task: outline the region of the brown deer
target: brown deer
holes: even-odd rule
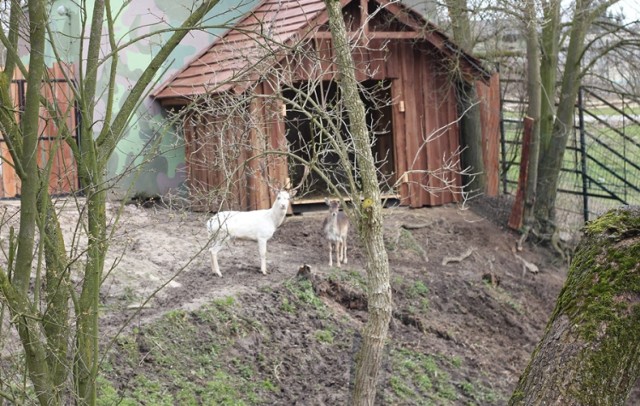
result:
[[[340,210],[340,202],[336,200],[330,200],[325,197],[325,202],[329,207],[329,211],[323,223],[323,229],[324,237],[329,241],[329,266],[333,266],[332,253],[334,245],[336,250],[336,258],[337,266],[340,267],[342,263],[347,264],[347,236],[349,228],[349,220],[346,214]]]

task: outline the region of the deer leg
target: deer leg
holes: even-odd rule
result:
[[[222,276],[220,271],[219,266],[217,259],[217,254],[220,250],[223,247],[217,243],[215,243],[210,249],[212,264],[212,272],[221,277]]]
[[[259,253],[261,261],[261,272],[266,275],[267,271],[266,262],[267,240],[265,239],[259,239],[258,242]]]
[[[333,246],[331,242],[329,242],[329,267],[332,267],[333,262],[332,259],[332,254]]]
[[[337,267],[340,268],[341,266],[341,243],[339,240],[335,242],[336,253],[336,257]]]
[[[342,243],[343,254],[342,259],[344,264],[346,264],[348,263],[347,258],[347,242],[346,238],[343,238]]]

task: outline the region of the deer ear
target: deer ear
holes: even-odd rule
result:
[[[327,206],[330,206],[330,202],[328,198],[326,197],[325,196],[324,201]]]

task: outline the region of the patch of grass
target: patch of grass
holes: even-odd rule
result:
[[[132,394],[132,398],[136,400],[144,400],[145,404],[150,404],[162,406],[172,406],[174,403],[173,397],[168,394],[166,389],[162,383],[154,379],[150,379],[143,375],[138,375],[133,380],[133,387],[135,388]]]
[[[321,299],[316,295],[312,285],[310,281],[306,280],[289,280],[284,283],[284,285],[289,292],[300,302],[310,306],[316,310],[325,311],[325,306]]]
[[[296,309],[295,305],[291,303],[288,299],[289,298],[284,297],[281,302],[280,307],[281,310],[287,313],[294,313]]]
[[[333,268],[329,274],[328,279],[334,281],[339,282],[346,285],[357,288],[361,290],[366,290],[366,281],[363,275],[357,271],[339,268]]]
[[[415,398],[415,392],[400,378],[396,376],[392,376],[389,383],[392,389],[397,396],[401,399],[406,400]]]
[[[210,305],[192,312],[178,310],[169,312],[155,322],[137,331],[135,335],[123,336],[118,339],[118,346],[110,356],[122,359],[123,350],[129,366],[124,369],[134,367],[137,375],[129,379],[125,389],[117,390],[108,379],[110,375],[117,376],[119,372],[114,366],[111,373],[105,371],[99,383],[100,405],[114,404],[127,405],[149,404],[158,405],[198,405],[205,404],[228,405],[248,405],[261,403],[261,393],[277,391],[278,387],[271,381],[261,379],[254,365],[240,358],[233,358],[228,361],[221,357],[236,340],[249,334],[260,334],[260,324],[238,313],[235,299],[227,297],[213,301]]]
[[[407,299],[411,301],[407,310],[412,314],[426,314],[430,307],[430,302],[428,298],[429,294],[429,289],[424,282],[419,280],[411,282],[409,282],[401,278],[395,278],[393,284],[396,291],[403,292]]]
[[[455,365],[458,361],[452,361],[443,356],[434,356],[407,349],[393,349],[391,353],[392,361],[392,377],[389,382],[393,396],[386,395],[386,401],[391,404],[398,403],[398,401],[407,402],[414,404],[432,404],[445,405],[457,400],[463,395],[451,382],[451,378],[449,374],[443,367],[449,364]]]
[[[421,281],[416,281],[408,288],[407,293],[407,297],[412,298],[423,297],[427,297],[429,293],[429,290],[427,286]]]
[[[490,296],[497,301],[506,305],[512,308],[519,314],[523,314],[524,310],[522,304],[509,293],[500,287],[494,287],[487,281],[483,281],[485,289]]]
[[[115,388],[112,383],[105,378],[101,374],[96,378],[97,396],[97,400],[96,405],[101,406],[122,405],[124,400]]]
[[[317,341],[323,343],[328,344],[332,344],[334,340],[334,336],[332,331],[328,329],[323,329],[325,330],[319,330],[314,333],[315,337]]]
[[[478,403],[487,404],[494,404],[501,403],[504,399],[489,388],[484,387],[481,383],[473,383],[468,381],[464,381],[459,385],[462,392],[462,394]]]

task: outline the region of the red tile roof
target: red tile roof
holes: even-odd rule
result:
[[[152,95],[157,98],[189,98],[209,92],[222,92],[237,86],[248,79],[244,73],[262,62],[269,64],[268,57],[273,62],[274,51],[281,51],[283,46],[297,35],[325,10],[324,0],[268,0],[264,1],[222,37],[162,86]]]
[[[258,77],[261,71],[255,68],[263,66],[265,71],[283,57],[287,45],[304,38],[327,21],[324,0],[264,0],[259,4],[230,30],[157,89],[151,96],[165,101],[174,100],[187,100],[208,93],[220,93],[231,89],[240,92],[245,90],[247,85]],[[421,32],[425,39],[447,54],[462,54],[467,63],[482,76],[488,77],[478,60],[458,49],[444,33],[399,3],[390,3],[386,0],[376,0],[403,21],[413,26],[413,30]],[[416,18],[407,20],[407,12]],[[417,21],[421,22],[422,27],[411,23]],[[343,6],[351,1],[341,0]]]

